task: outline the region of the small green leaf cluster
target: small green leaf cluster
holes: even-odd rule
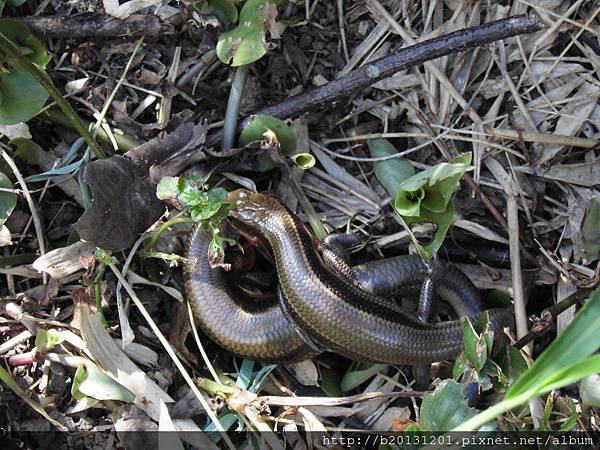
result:
[[[485,391],[493,388],[497,391],[505,391],[508,386],[510,379],[509,374],[515,378],[527,368],[526,363],[518,350],[514,349],[507,350],[508,357],[504,355],[501,364],[495,362],[491,357],[494,340],[490,332],[489,316],[486,312],[474,325],[467,317],[463,318],[463,333],[464,349],[456,359],[453,371],[453,378],[457,380],[461,379],[477,383],[480,390]]]
[[[204,228],[211,231],[213,236],[208,251],[209,261],[212,266],[224,266],[225,246],[233,242],[219,233],[219,223],[233,207],[226,203],[228,193],[224,188],[218,187],[210,188],[204,179],[193,174],[183,177],[163,177],[157,187],[157,198],[175,203],[179,209],[187,210],[194,222],[198,222]]]
[[[597,289],[587,303],[579,310],[574,319],[539,356],[532,365],[521,374],[510,386],[503,401],[485,410],[454,428],[453,431],[463,431],[476,429],[497,417],[501,414],[525,403],[531,399],[576,382],[596,373],[600,373],[600,355],[595,354],[600,348],[600,334],[597,329],[600,325],[600,290]],[[545,415],[548,419],[552,408],[547,404]],[[570,426],[570,418],[564,426]]]
[[[12,125],[29,120],[40,112],[49,96],[47,92],[24,66],[21,61],[0,51],[0,58],[2,62],[0,69],[0,125]],[[14,19],[0,19],[0,33],[2,37],[11,41],[17,48],[22,56],[44,71],[51,58],[46,51],[41,41],[36,38],[23,23]]]
[[[216,213],[225,212],[221,210],[227,198],[227,191],[222,187],[209,188],[209,185],[200,177],[193,175],[189,175],[185,177],[163,177],[157,187],[157,198],[164,200],[175,200],[183,206],[189,212],[191,217],[195,222],[216,221],[221,219],[222,215]]]

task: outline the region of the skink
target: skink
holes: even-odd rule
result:
[[[226,280],[223,269],[212,269],[207,258],[208,249],[212,236],[206,231],[197,226],[192,232],[186,246],[186,254],[187,262],[184,266],[185,288],[187,298],[192,308],[196,321],[212,340],[222,347],[239,356],[256,360],[273,361],[284,360],[291,361],[307,359],[312,354],[302,339],[282,314],[278,304],[266,304],[243,302],[240,293],[234,291],[234,284]]]
[[[251,229],[268,241],[274,256],[281,292],[280,307],[288,319],[313,341],[324,349],[334,351],[355,360],[396,364],[426,364],[456,357],[462,347],[462,324],[460,320],[443,322],[427,325],[391,306],[387,300],[372,294],[326,269],[314,246],[314,241],[296,216],[291,213],[280,201],[273,197],[244,190],[238,190],[229,194],[228,201],[235,203],[235,209],[228,214],[231,220]],[[501,335],[503,327],[512,325],[512,316],[507,310],[489,310],[491,327],[497,337]]]

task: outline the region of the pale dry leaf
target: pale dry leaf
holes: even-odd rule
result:
[[[535,171],[536,175],[543,178],[552,180],[561,181],[581,186],[590,187],[600,185],[600,164],[597,160],[574,164],[554,164],[545,170],[539,169]],[[535,172],[530,166],[516,166],[515,170],[531,174]]]
[[[45,272],[55,279],[59,279],[83,269],[87,268],[87,261],[93,257],[96,248],[93,244],[86,242],[80,241],[65,247],[57,248],[36,259],[33,263],[33,268],[40,272]]]
[[[10,230],[5,226],[7,225],[2,225],[0,228],[0,247],[11,245],[12,245],[12,239]]]
[[[411,417],[411,413],[409,407],[390,407],[375,421],[370,430],[377,431],[391,431],[392,429],[393,420],[410,419]]]
[[[597,105],[600,94],[600,88],[598,85],[585,81],[574,95],[572,100],[561,110],[560,116],[555,129],[554,134],[566,136],[575,136],[581,129],[584,123]],[[549,145],[541,148],[536,155],[536,163],[540,165],[551,160],[555,156],[566,148],[560,145]]]
[[[125,19],[136,12],[141,10],[158,4],[162,2],[162,0],[130,0],[120,5],[119,0],[103,0],[103,4],[106,14],[119,19]]]
[[[460,228],[469,232],[477,236],[489,241],[496,242],[504,244],[508,244],[508,240],[492,230],[475,222],[469,220],[463,219],[453,220],[453,226]]]
[[[24,123],[19,123],[12,125],[0,125],[0,134],[6,136],[10,140],[16,139],[18,138],[31,139],[32,137],[29,131],[28,125]]]
[[[111,337],[99,320],[97,314],[92,313],[86,305],[77,305],[81,320],[81,335],[86,342],[90,353],[101,368],[114,377],[117,381],[135,394],[134,404],[142,410],[155,421],[159,421],[160,413],[160,402],[173,403],[173,399],[152,380],[147,374],[131,361]],[[183,439],[200,448],[218,449],[202,432],[198,426],[190,419],[180,419],[174,421],[175,425],[180,432]]]
[[[306,361],[302,361],[286,365],[287,369],[294,375],[297,381],[301,384],[305,386],[318,386],[318,371],[313,361],[309,360],[304,360]]]
[[[89,78],[85,77],[67,82],[65,86],[65,89],[68,94],[72,94],[76,93],[87,86],[89,82]]]

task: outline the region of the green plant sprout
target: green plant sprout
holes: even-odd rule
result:
[[[210,188],[203,178],[192,174],[182,177],[163,177],[157,187],[157,197],[162,200],[167,200],[174,204],[180,209],[187,210],[193,220],[212,233],[212,239],[209,245],[209,259],[212,265],[223,265],[225,246],[233,242],[229,239],[224,237],[220,234],[219,223],[227,214],[233,206],[226,203],[227,192],[224,188],[218,187]]]
[[[380,161],[374,163],[376,176],[392,197],[392,206],[398,215],[403,226],[409,234],[416,249],[425,261],[430,260],[434,256],[441,246],[454,217],[454,211],[453,198],[459,182],[465,172],[474,169],[470,165],[472,157],[471,153],[466,153],[457,157],[449,163],[441,163],[423,171],[415,174],[409,161],[401,157]],[[430,243],[425,245],[420,243],[412,231],[410,226],[422,222],[434,223],[436,230]],[[391,156],[399,154],[392,144],[383,139],[369,140],[369,148],[373,157]]]

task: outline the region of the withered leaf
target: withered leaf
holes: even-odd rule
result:
[[[130,159],[119,155],[115,155],[107,159],[94,161],[87,166],[84,174],[85,180],[90,186],[93,196],[93,201],[91,207],[87,209],[74,226],[76,230],[82,239],[106,250],[116,250],[130,247],[138,237],[142,233],[159,218],[164,211],[165,206],[156,196],[155,187],[148,179],[147,173],[143,170],[135,167]]]

